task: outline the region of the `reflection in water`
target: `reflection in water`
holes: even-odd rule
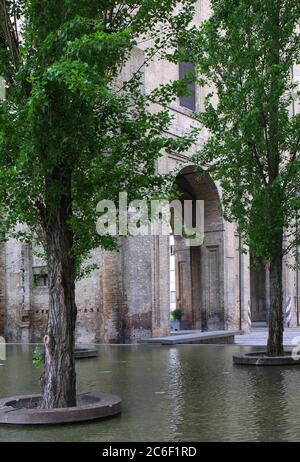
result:
[[[251,419],[256,435],[257,440],[264,441],[273,441],[275,435],[276,441],[283,441],[288,439],[287,427],[288,423],[287,414],[287,406],[284,382],[284,376],[287,370],[286,368],[276,367],[271,367],[267,374],[264,372],[264,368],[251,368],[248,372],[248,379],[251,385],[252,391],[251,402],[252,400]]]
[[[169,355],[168,362],[167,373],[165,379],[165,386],[168,391],[168,396],[170,407],[170,431],[173,436],[173,441],[178,441],[181,435],[178,432],[178,428],[180,424],[184,419],[183,412],[183,403],[184,405],[183,390],[182,365],[180,360],[178,348],[171,348],[167,350]]]
[[[232,366],[232,356],[234,352],[251,349],[232,346],[183,345],[178,347],[140,346],[99,346],[99,358],[77,361],[78,391],[100,391],[118,394],[123,400],[123,411],[121,415],[113,418],[87,424],[66,425],[62,427],[12,427],[0,426],[0,441],[170,441],[270,441],[285,440],[300,441],[299,367],[254,367]],[[0,397],[38,392],[40,371],[33,367],[31,358],[33,346],[8,346],[5,366],[0,368]]]

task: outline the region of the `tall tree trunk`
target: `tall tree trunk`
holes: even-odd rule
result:
[[[45,228],[47,253],[48,253],[49,297],[49,312],[47,334],[44,339],[45,347],[45,369],[41,378],[42,388],[42,408],[59,408],[76,406],[76,379],[74,355],[74,336],[77,312],[75,301],[75,264],[71,252],[73,241],[73,235],[67,223],[72,213],[71,192],[71,177],[59,178],[58,183],[65,190],[59,201],[51,203],[51,192],[57,180],[54,173],[46,182],[49,186],[49,206],[47,212],[47,224]]]
[[[269,323],[269,332],[267,348],[267,354],[270,356],[278,356],[283,355],[284,350],[283,347],[283,304],[282,281],[282,275],[283,257],[282,255],[283,233],[282,230],[277,238],[274,254],[270,262],[270,269],[269,273],[270,281],[270,300]]]
[[[278,179],[280,172],[281,153],[279,139],[279,118],[281,93],[284,87],[280,77],[279,69],[281,48],[280,37],[281,24],[280,23],[280,14],[281,4],[280,0],[270,2],[266,2],[266,6],[269,20],[269,49],[267,55],[267,66],[271,70],[270,75],[269,109],[268,150],[269,191],[267,191],[267,208],[269,216],[269,243],[271,251],[270,270],[270,301],[269,324],[269,335],[267,348],[267,352],[269,356],[283,355],[283,296],[282,292],[283,236],[283,205],[284,201],[283,194]]]

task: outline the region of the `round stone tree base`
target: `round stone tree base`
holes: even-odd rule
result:
[[[82,393],[77,395],[77,407],[62,408],[54,409],[40,409],[39,406],[41,402],[41,395],[29,395],[6,398],[0,400],[0,424],[37,425],[64,424],[94,420],[112,416],[121,412],[121,399],[117,396],[106,394]]]
[[[266,352],[260,352],[240,353],[233,355],[233,363],[237,365],[262,366],[295,366],[300,365],[300,357],[297,355],[298,360],[295,360],[291,352],[287,351],[283,356],[279,356],[273,357],[267,356]]]
[[[76,347],[75,350],[74,355],[75,359],[81,359],[94,358],[98,356],[98,350],[95,348],[84,348]],[[44,351],[41,353],[44,358],[45,354]]]
[[[98,350],[94,348],[83,348],[77,347],[76,346],[74,356],[75,354],[75,359],[82,359],[89,358],[93,358],[98,356]]]

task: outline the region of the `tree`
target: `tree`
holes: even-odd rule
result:
[[[174,15],[177,0],[158,1],[70,0],[0,0],[0,74],[6,81],[6,99],[0,103],[0,199],[3,234],[24,239],[37,239],[45,247],[49,278],[49,315],[47,333],[45,340],[45,368],[42,378],[42,407],[49,408],[76,406],[76,378],[74,364],[74,332],[76,320],[75,283],[82,262],[93,248],[100,246],[110,250],[117,244],[110,236],[98,236],[95,230],[97,202],[103,199],[116,200],[120,191],[127,191],[130,200],[148,196],[164,189],[166,179],[156,174],[156,161],[163,151],[179,151],[188,147],[192,141],[193,135],[178,141],[162,134],[169,128],[171,117],[166,107],[183,86],[176,81],[145,96],[141,90],[141,70],[137,70],[127,81],[120,84],[118,76],[138,42],[151,39],[145,55],[145,66],[154,55],[163,57],[166,48],[175,45],[180,28],[187,26],[193,15],[193,0],[184,0],[178,14]],[[149,108],[152,103],[160,103],[160,110],[150,113]],[[26,224],[28,232],[20,231],[18,223]]]
[[[299,96],[292,78],[293,69],[299,62],[299,31],[300,5],[297,0],[211,0],[212,13],[209,19],[188,33],[183,34],[182,40],[197,68],[200,84],[209,84],[210,92],[206,98],[204,111],[198,115],[199,119],[208,130],[209,138],[195,160],[202,165],[206,165],[213,178],[221,182],[225,215],[229,221],[236,221],[244,243],[261,263],[269,264],[270,291],[269,334],[267,352],[270,356],[283,354],[283,314],[282,273],[283,255],[299,245],[299,230],[296,223],[299,206],[298,186],[299,182],[300,116],[294,111],[295,101]],[[284,234],[287,238],[288,246],[283,245]]]

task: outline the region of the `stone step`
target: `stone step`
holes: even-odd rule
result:
[[[198,331],[190,333],[183,333],[173,334],[169,336],[152,338],[142,339],[138,343],[149,344],[174,345],[175,344],[193,344],[191,343],[200,344],[206,344],[204,343],[213,344],[221,344],[226,343],[230,344],[234,343],[234,336],[243,334],[244,332],[240,330],[222,330],[218,331],[208,331],[204,332]]]

